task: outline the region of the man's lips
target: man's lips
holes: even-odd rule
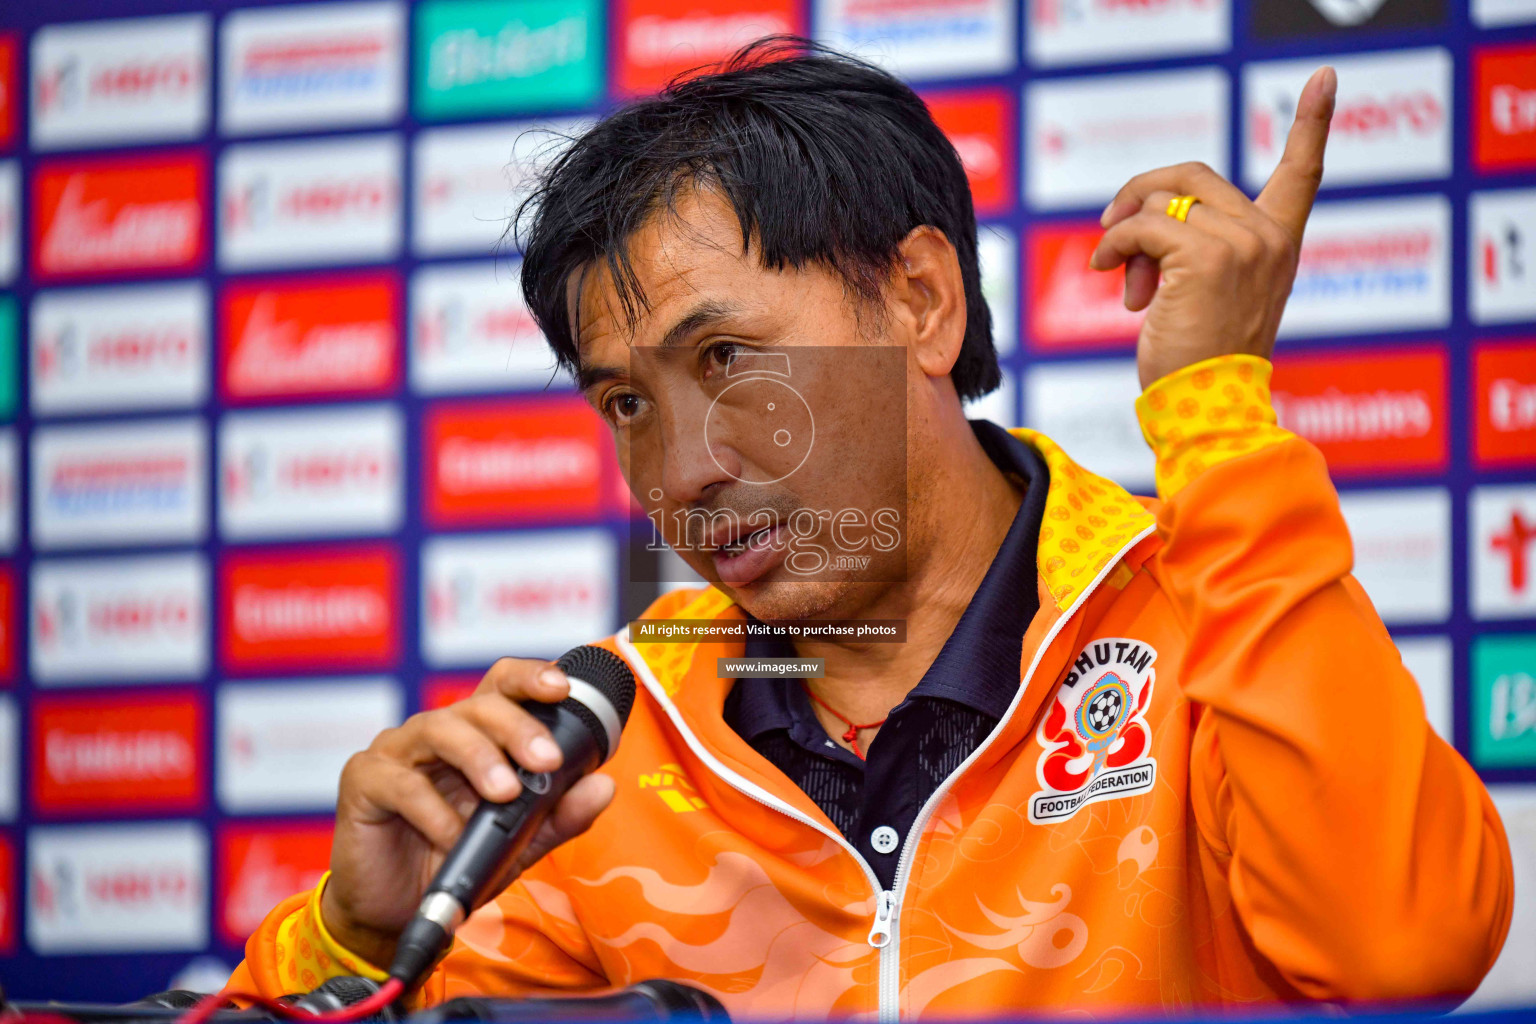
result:
[[[739,586],[751,583],[774,567],[783,558],[786,545],[780,542],[785,529],[781,523],[751,532],[733,543],[717,546],[712,556],[715,568],[722,583]]]

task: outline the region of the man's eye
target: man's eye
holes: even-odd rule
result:
[[[641,406],[641,401],[639,396],[632,392],[622,392],[610,396],[604,401],[603,410],[610,421],[619,424],[626,423],[639,413]]]
[[[740,355],[742,348],[739,344],[728,342],[721,342],[710,346],[705,355],[705,368],[707,373],[728,369],[731,363]]]

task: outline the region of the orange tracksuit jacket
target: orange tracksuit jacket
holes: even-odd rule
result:
[[[592,990],[664,977],[707,988],[737,1017],[814,1018],[832,1015],[956,1017],[1044,1012],[1142,1013],[1306,999],[1350,1002],[1467,995],[1494,962],[1511,919],[1512,874],[1507,841],[1485,788],[1463,759],[1427,726],[1421,695],[1355,580],[1349,535],[1320,452],[1274,425],[1266,361],[1237,355],[1194,365],[1153,384],[1137,403],[1144,431],[1156,454],[1160,502],[1138,498],[1076,465],[1051,441],[1032,431],[1015,432],[1042,453],[1051,475],[1038,559],[1040,608],[1023,639],[1019,690],[1008,716],[924,806],[905,841],[893,890],[887,891],[815,803],[725,724],[716,658],[742,655],[742,642],[631,644],[625,632],[604,642],[633,665],[643,686],[615,757],[602,769],[617,781],[616,800],[587,833],[552,852],[468,920],[416,999],[429,1004],[460,995]],[[283,901],[252,937],[231,985],[271,995],[308,989],[332,973],[379,973],[338,946],[318,920],[318,890]],[[666,595],[646,617],[740,619],[741,611],[715,589]]]

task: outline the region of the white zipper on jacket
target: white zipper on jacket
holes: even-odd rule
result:
[[[627,626],[615,636],[616,642],[652,696],[658,701],[695,755],[720,778],[746,796],[816,830],[841,846],[863,869],[877,902],[875,916],[867,942],[879,951],[878,1014],[879,1024],[893,1024],[900,1019],[900,959],[899,920],[902,900],[911,871],[917,844],[931,815],[953,783],[985,752],[1013,715],[1046,651],[1064,626],[1119,563],[1121,558],[1155,530],[1155,522],[1129,540],[1101,569],[1051,627],[1040,644],[1005,715],[977,748],[935,789],[919,811],[904,839],[892,890],[884,890],[868,862],[839,832],[827,828],[762,787],[732,770],[707,750],[684,722],[672,700],[630,640]]]

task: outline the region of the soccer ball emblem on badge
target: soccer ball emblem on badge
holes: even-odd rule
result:
[[[1112,671],[1099,679],[1083,696],[1078,705],[1075,717],[1076,729],[1094,758],[1092,773],[1097,774],[1109,749],[1119,735],[1123,724],[1133,704],[1128,684]]]

